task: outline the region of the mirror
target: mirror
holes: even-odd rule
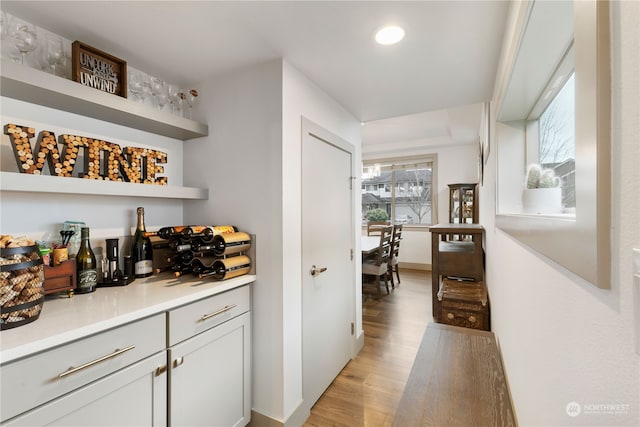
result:
[[[535,251],[599,287],[610,287],[610,110],[609,1],[543,1],[539,0],[514,3],[517,8],[514,36],[496,101],[497,187],[496,225]],[[527,174],[532,163],[536,166]]]

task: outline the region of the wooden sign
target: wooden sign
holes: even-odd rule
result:
[[[127,96],[127,75],[126,62],[109,54],[80,42],[76,41],[72,43],[72,74],[73,80],[83,85],[126,98]]]
[[[164,167],[159,164],[167,164],[167,153],[147,148],[133,147],[122,147],[115,143],[83,136],[64,134],[59,137],[60,148],[53,132],[44,130],[40,133],[34,149],[29,141],[36,136],[36,130],[32,127],[10,123],[5,126],[4,133],[9,137],[20,173],[41,175],[47,165],[51,176],[71,177],[77,165],[82,169],[77,173],[78,178],[148,184],[167,185],[169,179],[156,175],[164,172]]]

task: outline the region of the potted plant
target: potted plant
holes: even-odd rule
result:
[[[562,204],[562,190],[560,186],[561,182],[560,178],[556,176],[553,170],[549,169],[543,169],[539,164],[533,164],[528,167],[526,179],[526,188],[522,191],[523,213],[546,214],[562,213],[563,209]]]

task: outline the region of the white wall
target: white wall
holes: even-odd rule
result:
[[[264,415],[277,419],[283,419],[283,334],[282,236],[282,61],[272,61],[223,76],[218,76],[202,83],[199,89],[202,99],[198,111],[209,125],[209,136],[187,143],[184,153],[185,163],[184,174],[185,186],[206,182],[210,189],[209,200],[184,202],[184,218],[186,222],[201,222],[236,225],[242,230],[256,235],[256,270],[258,279],[253,287],[252,325],[253,365],[253,408]]]
[[[305,117],[353,144],[359,161],[360,123],[303,75],[285,61],[277,60],[213,78],[201,85],[200,119],[209,123],[210,135],[185,145],[185,186],[210,184],[210,199],[206,201],[188,201],[184,203],[184,217],[187,222],[205,221],[220,224],[235,224],[245,231],[256,234],[257,281],[253,287],[253,411],[279,422],[287,422],[302,402],[301,249],[301,116]]]
[[[283,318],[285,330],[284,355],[284,419],[288,420],[302,402],[302,333],[301,326],[302,318],[301,295],[302,271],[301,184],[302,171],[301,166],[301,118],[304,117],[353,145],[356,166],[360,164],[361,128],[360,122],[304,75],[284,60],[283,65],[283,137],[282,141],[283,187],[282,211],[283,215],[282,242],[286,258],[283,264]],[[356,263],[355,281],[355,314],[357,337],[362,334],[361,289],[361,265]],[[354,204],[356,211],[353,218],[355,231],[355,218],[361,218],[359,192],[354,190]],[[357,180],[353,189],[361,188]],[[360,248],[356,245],[355,253],[360,253]],[[359,175],[359,171],[354,171],[355,175]],[[354,240],[357,245],[361,242]]]
[[[105,245],[104,238],[130,236],[131,227],[135,227],[137,206],[145,207],[146,228],[182,223],[182,201],[173,199],[140,198],[112,196],[77,196],[70,194],[55,194],[1,191],[0,234],[23,235],[39,239],[55,239],[65,220],[84,221],[91,230],[92,247],[98,256]],[[65,133],[81,135],[102,139],[125,146],[151,147],[166,152],[168,159],[163,176],[168,176],[170,185],[182,186],[182,141],[132,129],[102,121],[8,98],[2,96],[0,121],[3,129],[7,123],[29,125],[37,130],[32,142],[34,148],[39,131],[46,130],[54,132],[56,136]],[[0,161],[2,171],[14,172],[18,171],[8,136],[2,134],[0,146]],[[124,247],[125,239],[121,239],[121,256],[130,251]]]
[[[633,306],[632,247],[640,247],[640,118],[639,101],[640,4],[636,2],[617,2],[612,2],[612,138],[612,286],[610,290],[599,289],[522,245],[495,227],[495,201],[496,141],[492,140],[491,154],[481,194],[481,220],[487,231],[487,282],[491,301],[492,327],[498,338],[517,415],[520,425],[638,425],[640,421],[640,357],[634,353],[634,323],[638,322]],[[622,413],[615,415],[603,413],[593,406],[598,413],[586,414],[584,405],[596,405],[619,404]],[[580,403],[583,413],[574,418],[567,416],[566,407],[570,402]]]

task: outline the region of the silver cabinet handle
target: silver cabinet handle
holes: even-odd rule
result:
[[[116,349],[114,352],[94,360],[86,363],[77,367],[71,367],[66,371],[63,372],[58,375],[58,378],[62,378],[64,377],[85,369],[104,361],[115,357],[135,348],[136,346],[132,345],[122,349]]]
[[[312,267],[310,271],[311,276],[315,277],[321,273],[325,272],[328,269],[325,267],[316,267],[316,265],[312,265]]]
[[[203,315],[200,319],[200,321],[204,321],[212,317],[214,317],[218,315],[228,311],[236,307],[238,305],[234,304],[231,304],[233,305],[228,305],[217,311],[212,313]]]

